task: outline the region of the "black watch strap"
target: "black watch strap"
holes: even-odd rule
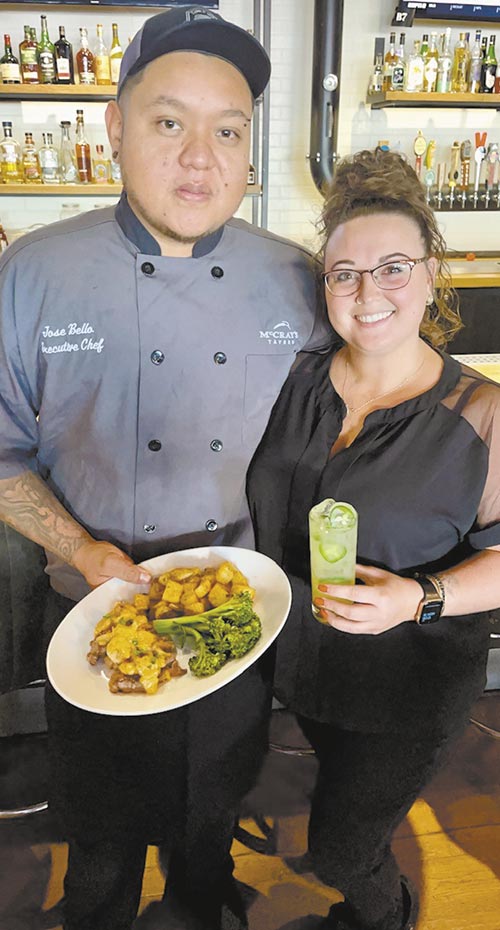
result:
[[[418,606],[414,620],[420,624],[424,624],[437,622],[440,618],[444,607],[444,598],[442,594],[442,587],[432,576],[420,573],[416,573],[414,577],[418,581],[422,588],[423,592],[423,597]]]

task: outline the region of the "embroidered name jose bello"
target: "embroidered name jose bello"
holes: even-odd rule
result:
[[[96,338],[94,327],[87,321],[85,322],[69,322],[65,327],[53,327],[49,324],[44,326],[42,330],[41,348],[42,354],[71,353],[85,351],[92,351],[100,354],[104,346],[104,337]]]

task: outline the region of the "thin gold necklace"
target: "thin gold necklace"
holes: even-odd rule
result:
[[[345,371],[342,391],[342,395],[346,409],[348,415],[354,414],[375,401],[386,396],[393,393],[410,381],[414,379],[423,366],[425,359],[425,355],[417,368],[400,382],[389,390],[378,394],[370,398],[362,404],[354,408],[349,405],[345,397],[345,389],[347,380],[348,366],[347,355],[345,358]]]

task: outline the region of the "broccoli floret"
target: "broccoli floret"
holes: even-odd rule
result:
[[[205,648],[189,659],[189,668],[196,677],[204,677],[212,675],[219,670],[226,661],[226,657],[223,652],[217,653],[212,653],[209,649]]]
[[[170,635],[181,647],[186,644],[192,646],[196,653],[189,661],[189,667],[196,676],[201,677],[215,673],[229,658],[238,658],[244,655],[255,645],[261,634],[261,623],[254,611],[251,596],[246,590],[235,595],[223,604],[197,615],[180,617],[173,619],[161,619],[153,621],[153,626],[158,635]]]

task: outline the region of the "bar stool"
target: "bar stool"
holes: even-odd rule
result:
[[[45,682],[42,678],[29,683],[23,688],[8,693],[1,696],[0,731],[0,740],[14,737],[33,736],[39,736],[43,739],[46,729],[46,723],[43,702],[43,693]],[[0,812],[0,821],[21,819],[48,809],[48,802],[44,800],[42,794],[42,799],[27,799],[18,805],[1,807]]]
[[[487,668],[487,681],[485,690],[480,700],[481,704],[486,708],[486,720],[481,720],[477,715],[477,707],[474,711],[474,715],[469,718],[471,722],[477,729],[496,740],[500,740],[500,722],[496,725],[490,725],[488,709],[493,706],[493,700],[498,698],[500,694],[500,612],[496,611],[491,617],[492,629],[490,636],[490,647]]]

